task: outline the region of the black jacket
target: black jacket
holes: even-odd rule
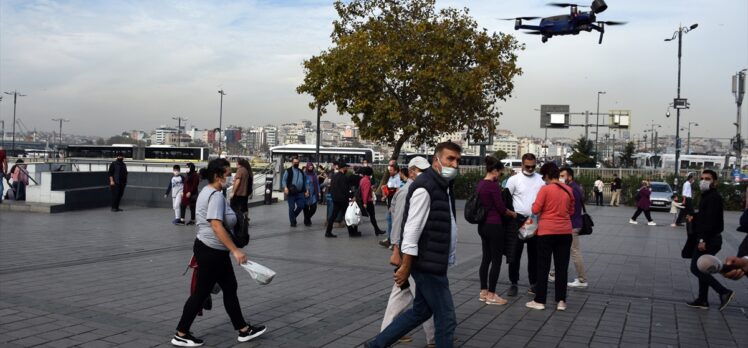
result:
[[[350,189],[350,184],[349,180],[345,174],[341,172],[338,172],[333,175],[331,179],[330,191],[334,202],[348,202]]]
[[[115,160],[111,164],[108,171],[108,177],[112,177],[116,185],[123,185],[127,184],[127,178],[128,174],[126,164],[122,161]]]
[[[427,220],[418,242],[418,254],[413,265],[414,269],[426,273],[441,275],[446,275],[448,266],[451,240],[452,217],[456,217],[454,195],[449,195],[447,191],[452,192],[452,183],[447,181],[432,169],[428,168],[420,175],[416,179],[409,188],[404,211],[403,227],[405,225],[410,207],[410,199],[417,188],[423,188],[428,191],[431,202],[430,209]],[[452,208],[450,211],[450,203]]]
[[[716,189],[710,189],[702,194],[699,204],[699,210],[694,217],[692,223],[693,231],[699,239],[709,240],[714,237],[719,236],[724,229],[723,202],[722,198],[719,194]]]
[[[738,249],[738,253],[737,256],[740,257],[748,256],[748,235],[746,235],[743,240]]]

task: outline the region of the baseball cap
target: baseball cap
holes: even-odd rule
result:
[[[417,156],[410,160],[408,164],[408,168],[415,167],[421,170],[425,170],[430,167],[430,165],[427,160],[423,157],[419,156]]]

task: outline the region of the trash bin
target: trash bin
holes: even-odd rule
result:
[[[267,175],[266,178],[265,186],[264,203],[266,205],[268,205],[272,204],[272,198],[273,180],[273,176],[271,175]]]

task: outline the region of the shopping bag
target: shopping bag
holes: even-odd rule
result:
[[[361,211],[359,207],[355,202],[350,202],[345,214],[345,219],[347,226],[356,226],[360,223],[361,217]]]
[[[532,215],[527,218],[525,222],[519,229],[518,235],[520,240],[527,240],[535,236],[538,226],[538,218],[536,215]]]
[[[258,263],[250,261],[246,261],[246,262],[240,265],[244,268],[256,282],[262,285],[266,285],[270,283],[276,274],[274,271]]]

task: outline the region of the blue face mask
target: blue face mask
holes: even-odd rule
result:
[[[458,169],[456,168],[448,167],[443,165],[438,157],[437,158],[437,159],[441,167],[441,171],[440,175],[444,178],[450,181],[457,177],[459,173]]]

